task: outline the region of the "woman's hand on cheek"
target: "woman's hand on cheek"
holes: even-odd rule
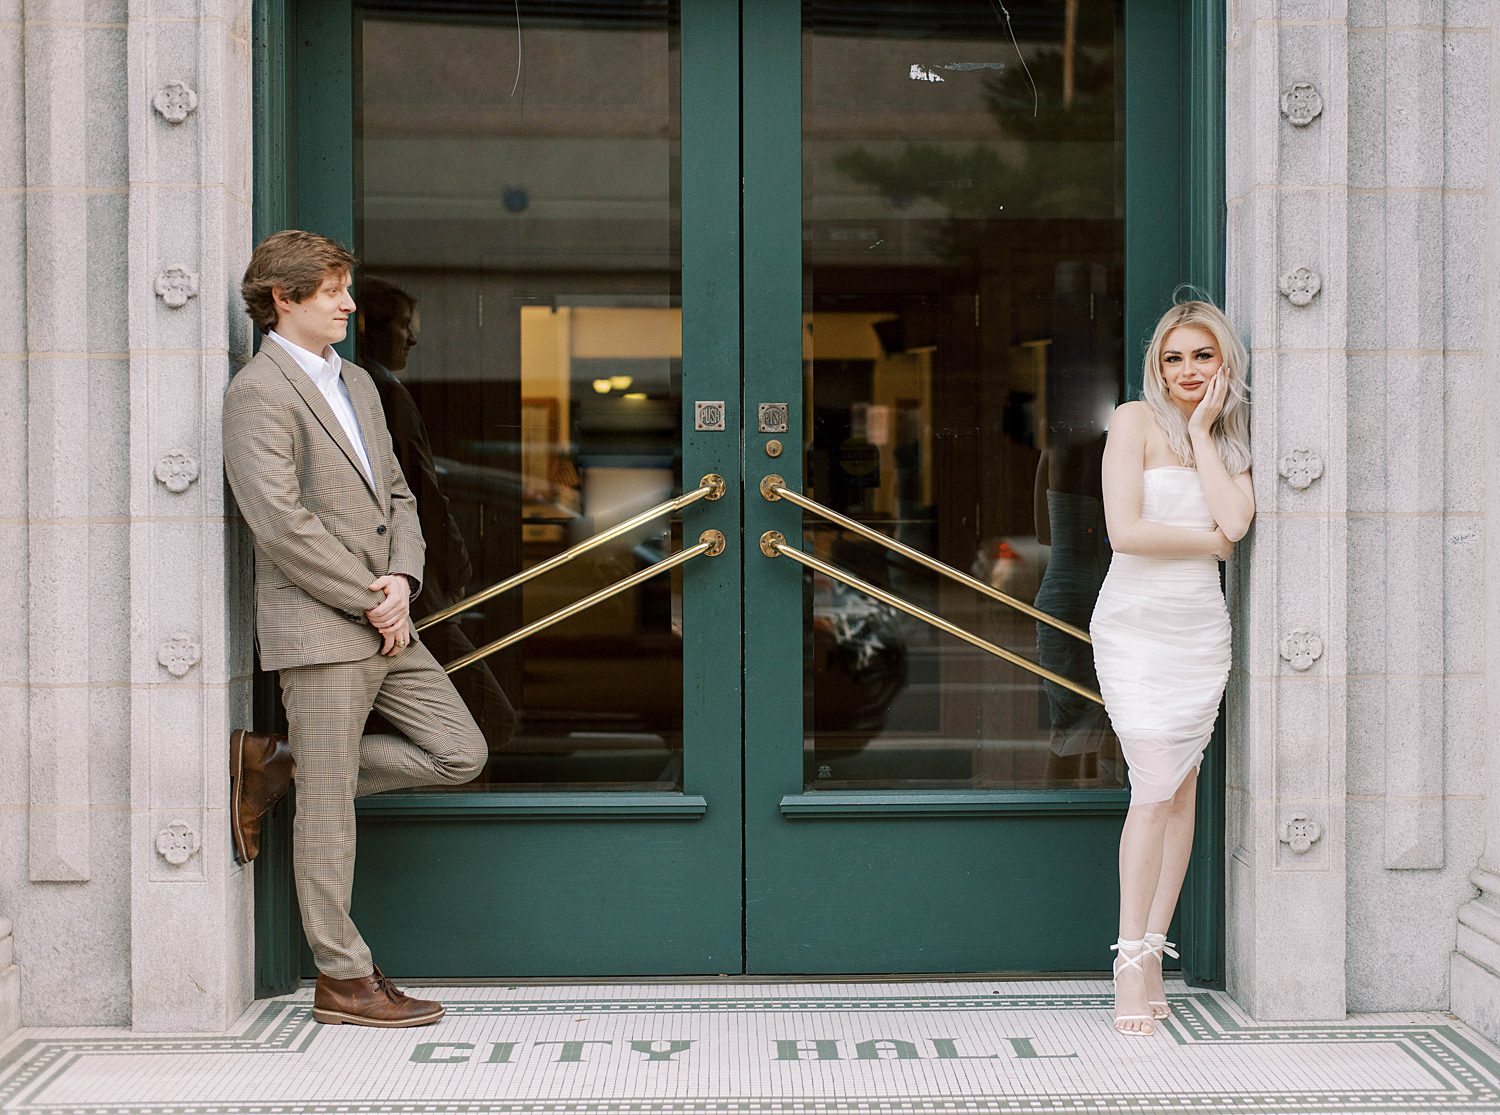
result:
[[[1188,423],[1190,435],[1207,434],[1211,431],[1213,424],[1222,413],[1228,390],[1228,377],[1221,366],[1211,377],[1203,398],[1193,412]]]

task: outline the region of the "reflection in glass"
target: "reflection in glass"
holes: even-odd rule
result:
[[[680,369],[677,59],[674,9],[664,1],[566,6],[479,0],[403,3],[356,3],[356,220],[361,316],[358,357],[380,383],[404,469],[417,495],[428,552],[419,617],[512,575],[681,490],[679,453]],[[491,745],[485,774],[463,789],[680,788],[682,738],[680,578],[663,576],[454,675],[454,682]],[[423,633],[440,662],[452,659],[662,558],[677,544],[664,520]]]
[[[1084,629],[1109,561],[1097,475],[1105,425],[1123,385],[1123,195],[1122,4],[1116,0],[1007,0],[1010,23],[990,0],[874,5],[805,0],[803,7],[803,194],[806,489],[812,497]],[[806,781],[809,788],[1120,786],[1124,768],[1101,708],[858,594],[810,575],[806,583]],[[1097,688],[1089,646],[809,517],[804,543],[820,556],[1091,688]]]
[[[463,598],[474,575],[463,531],[455,519],[433,455],[429,433],[415,400],[401,380],[420,335],[420,311],[412,294],[372,273],[360,276],[356,327],[361,361],[377,387],[397,460],[417,503],[419,521],[426,546],[419,616],[443,610]],[[486,661],[453,675],[454,684],[492,748],[504,748],[515,737],[516,714]],[[439,663],[450,662],[474,650],[457,616],[425,629],[421,637]]]

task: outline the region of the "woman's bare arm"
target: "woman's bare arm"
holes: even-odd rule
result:
[[[1103,457],[1102,477],[1105,513],[1110,546],[1116,552],[1142,556],[1172,558],[1211,556],[1225,559],[1233,546],[1220,530],[1201,531],[1154,522],[1142,518],[1146,437],[1153,416],[1143,403],[1127,403],[1116,409],[1109,431]]]
[[[1228,387],[1228,375],[1222,369],[1215,373],[1204,399],[1200,403],[1188,425],[1200,482],[1216,524],[1231,542],[1238,542],[1248,530],[1255,513],[1253,488],[1248,471],[1232,478],[1227,472],[1211,434],[1212,424],[1222,410]]]

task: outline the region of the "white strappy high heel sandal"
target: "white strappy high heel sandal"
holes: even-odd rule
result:
[[[1113,964],[1113,977],[1117,985],[1120,972],[1132,966],[1144,976],[1143,959],[1152,952],[1145,939],[1129,940],[1122,937],[1109,948],[1117,954]],[[1149,1036],[1154,1032],[1156,1016],[1152,1013],[1144,1014],[1115,1014],[1114,1021],[1116,1031],[1129,1036]],[[1138,1030],[1121,1028],[1121,1022],[1144,1021],[1152,1025]]]
[[[1148,952],[1156,957],[1158,964],[1164,968],[1163,955],[1178,959],[1180,954],[1175,950],[1175,944],[1167,940],[1164,933],[1146,932],[1143,938]],[[1152,1010],[1153,1019],[1163,1019],[1171,1016],[1170,1004],[1164,1000],[1148,1000],[1148,1005]]]

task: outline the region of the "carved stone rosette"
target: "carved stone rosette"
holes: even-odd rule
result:
[[[182,124],[198,107],[198,97],[195,91],[178,79],[166,83],[153,95],[152,104],[156,112],[171,125]]]
[[[1280,474],[1292,488],[1300,491],[1306,489],[1323,474],[1324,467],[1322,458],[1312,450],[1299,448],[1293,450],[1281,458],[1278,468]]]
[[[186,633],[178,632],[160,646],[158,656],[159,663],[175,677],[183,677],[200,661],[202,652],[201,647]]]
[[[1318,117],[1323,109],[1323,101],[1319,92],[1313,84],[1299,81],[1283,91],[1280,101],[1280,113],[1295,127],[1305,127]]]
[[[1309,851],[1312,845],[1320,839],[1322,834],[1322,826],[1304,813],[1294,813],[1280,826],[1279,835],[1280,842],[1288,845],[1291,851],[1300,855]]]
[[[1317,272],[1305,267],[1300,267],[1280,277],[1279,291],[1295,306],[1302,307],[1311,303],[1321,290],[1321,277]]]
[[[153,286],[155,292],[169,308],[179,309],[186,305],[189,300],[197,296],[199,288],[199,275],[180,264],[170,266],[161,272],[156,279]]]
[[[182,866],[198,852],[201,846],[200,836],[184,821],[174,821],[161,830],[156,837],[155,846],[159,855],[173,866]]]
[[[198,459],[183,450],[166,455],[158,463],[154,471],[155,478],[176,495],[183,492],[200,476],[200,467]]]
[[[1305,627],[1295,627],[1282,638],[1279,649],[1280,656],[1289,663],[1294,670],[1303,671],[1310,669],[1314,662],[1322,656],[1324,648],[1323,641],[1319,635]]]

